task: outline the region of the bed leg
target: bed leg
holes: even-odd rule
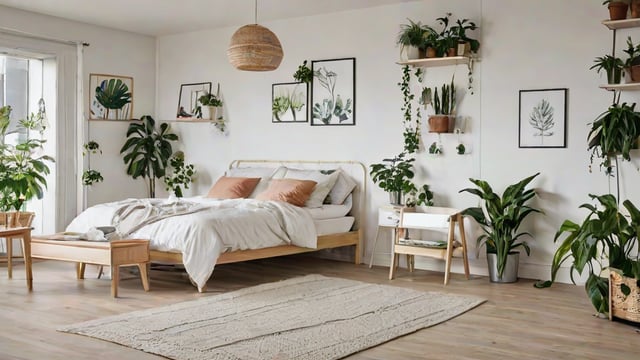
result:
[[[358,265],[361,263],[361,248],[360,244],[356,244],[355,247],[355,264]]]

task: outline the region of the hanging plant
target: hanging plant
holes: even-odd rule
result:
[[[304,60],[302,64],[298,66],[298,68],[294,74],[293,73],[293,78],[297,81],[303,83],[309,83],[312,81],[313,77],[313,72],[307,65],[307,60]]]
[[[83,172],[82,179],[83,185],[87,186],[91,186],[95,183],[102,182],[104,179],[100,172],[96,170],[90,168],[90,164],[88,169]],[[92,140],[83,145],[83,156],[90,154],[102,154],[99,143]]]
[[[418,151],[420,142],[419,134],[419,118],[414,126],[412,119],[412,104],[414,97],[410,89],[411,72],[409,66],[405,65],[402,71],[402,79],[398,84],[401,90],[403,97],[403,104],[401,108],[403,112],[403,124],[405,129],[403,133],[404,141],[404,151],[410,154]],[[417,70],[416,74],[421,74]]]

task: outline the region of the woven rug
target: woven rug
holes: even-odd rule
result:
[[[222,294],[156,308],[132,312],[71,325],[58,330],[106,340],[151,353],[174,359],[338,359],[398,337],[445,321],[461,314],[485,302],[479,298],[433,292],[424,292],[397,287],[315,275],[265,284]]]

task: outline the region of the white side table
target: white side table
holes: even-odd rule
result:
[[[404,206],[388,205],[387,206],[383,206],[378,209],[378,224],[375,237],[371,255],[370,259],[369,268],[373,267],[372,266],[373,260],[380,231],[381,228],[384,229],[386,228],[394,230],[394,238],[397,230],[400,218],[400,213]]]

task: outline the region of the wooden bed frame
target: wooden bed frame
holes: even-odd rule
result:
[[[363,238],[366,185],[366,168],[362,163],[353,161],[297,161],[287,160],[283,161],[277,160],[234,160],[228,168],[241,167],[245,165],[268,167],[288,166],[297,168],[314,169],[334,169],[339,167],[357,181],[358,184],[353,194],[353,205],[350,215],[355,217],[354,230],[349,232],[318,236],[316,248],[307,248],[290,245],[286,245],[250,250],[246,250],[222,253],[215,264],[222,264],[296,254],[347,246],[355,246],[355,253],[354,260],[355,264],[360,264],[363,251]],[[167,252],[155,250],[150,250],[150,261],[155,262],[182,264],[182,254],[177,252]]]

